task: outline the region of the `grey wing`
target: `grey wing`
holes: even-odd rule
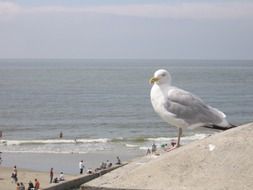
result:
[[[201,99],[194,95],[186,91],[180,89],[174,88],[172,88],[168,93],[168,97],[164,105],[165,109],[169,112],[174,114],[176,118],[181,119],[182,119],[187,123],[190,125],[199,124],[203,123],[204,124],[217,124],[222,122],[223,117],[222,113],[220,113],[215,109],[205,104]]]

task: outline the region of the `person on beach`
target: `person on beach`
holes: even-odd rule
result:
[[[20,184],[18,183],[16,183],[16,190],[20,190]]]
[[[32,182],[33,181],[29,181],[28,186],[28,190],[34,190],[34,186]]]
[[[16,176],[14,172],[12,172],[11,177],[11,183],[16,183],[17,181]]]
[[[53,168],[51,168],[50,171],[50,183],[54,182],[53,181],[54,171],[53,173]]]
[[[61,172],[59,177],[59,181],[65,181],[64,175],[63,172]]]
[[[174,140],[175,139],[171,140],[171,145],[173,148],[176,144],[176,141]]]
[[[17,175],[17,169],[16,164],[13,168],[13,172]]]
[[[121,164],[121,160],[120,160],[119,156],[117,156],[117,160],[116,164],[119,165]]]
[[[60,131],[59,138],[63,138],[63,133],[61,132]]]
[[[149,148],[148,147],[146,154],[147,155],[151,154],[151,152]]]
[[[35,184],[34,189],[37,190],[40,188],[40,184],[37,178],[35,178]]]
[[[165,150],[168,152],[175,149],[176,148],[176,144],[177,144],[175,140],[173,139],[172,138],[170,145],[170,147]]]
[[[90,167],[87,171],[87,174],[92,174],[93,172],[91,168]]]
[[[112,167],[112,163],[108,160],[107,159],[106,166],[108,168]]]
[[[17,183],[18,179],[17,174],[17,169],[16,165],[13,167],[13,171],[11,175],[12,181],[12,183]]]
[[[100,167],[101,170],[106,169],[106,163],[105,162],[101,162]]]
[[[79,163],[80,174],[83,174],[83,171],[85,167],[82,159]]]
[[[53,181],[53,183],[58,183],[59,181],[57,177],[55,177]]]
[[[22,190],[25,190],[25,187],[22,181],[20,184],[20,188],[18,189]]]
[[[154,142],[152,145],[152,150],[151,148],[152,153],[155,153],[157,149],[157,148]]]

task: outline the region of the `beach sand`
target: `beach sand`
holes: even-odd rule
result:
[[[13,190],[17,186],[13,183],[11,183],[11,174],[13,171],[13,166],[16,165],[18,169],[18,176],[19,182],[23,182],[26,187],[30,179],[33,183],[35,178],[38,178],[42,187],[46,187],[50,186],[49,181],[49,171],[52,166],[54,170],[55,177],[59,177],[60,172],[64,172],[66,180],[70,180],[79,175],[79,164],[80,160],[84,160],[85,166],[87,170],[89,168],[94,169],[98,167],[102,161],[110,160],[112,163],[116,163],[116,156],[120,156],[121,160],[124,162],[133,159],[135,156],[135,154],[122,153],[118,154],[114,152],[97,153],[85,154],[67,154],[45,153],[9,153],[3,152],[2,155],[3,161],[0,167],[0,190]],[[144,154],[141,151],[140,154]]]
[[[23,182],[27,190],[28,184],[28,182],[31,180],[34,184],[34,179],[36,178],[39,180],[41,188],[49,187],[51,185],[49,182],[49,170],[48,172],[30,171],[32,170],[22,169],[17,168],[18,170],[18,180],[19,182]],[[11,182],[11,173],[13,172],[13,168],[4,167],[0,167],[0,190],[15,190],[16,188],[16,184]],[[70,180],[74,178],[76,176],[70,175],[65,175],[65,178],[66,180]],[[54,175],[55,177],[59,177],[59,173],[55,173]]]
[[[115,156],[120,156],[122,161],[128,161],[136,158],[136,154],[131,154],[128,152],[103,152],[84,154],[78,154],[42,153],[5,153],[5,151],[2,155],[3,161],[1,166],[8,167],[12,167],[15,165],[20,168],[25,168],[34,171],[39,171],[48,172],[52,166],[54,169],[54,171],[60,173],[62,170],[65,174],[76,175],[79,173],[79,164],[80,160],[84,160],[84,162],[86,169],[90,168],[93,169],[97,168],[103,160],[105,163],[107,159],[113,163],[117,161]],[[145,153],[139,150],[141,156],[145,154]]]
[[[252,123],[229,130],[225,131],[195,142],[189,144],[173,150],[159,156],[147,156],[136,160],[123,167],[109,173],[101,177],[87,183],[82,186],[82,190],[109,189],[136,189],[179,190],[219,190],[223,189],[236,190],[240,189],[247,190],[253,190],[253,123]]]

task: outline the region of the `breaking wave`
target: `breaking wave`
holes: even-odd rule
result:
[[[2,152],[15,152],[46,153],[75,153],[82,154],[92,152],[112,150],[116,148],[125,147],[132,150],[145,150],[151,147],[154,142],[158,147],[165,143],[169,143],[172,140],[177,138],[175,137],[135,137],[127,138],[119,137],[114,139],[107,138],[85,139],[50,139],[42,140],[44,139],[38,140],[0,140],[0,147]],[[183,144],[186,144],[192,141],[202,139],[208,136],[208,134],[194,134],[196,135],[182,137],[181,139]]]
[[[0,144],[9,146],[12,145],[30,145],[51,144],[69,144],[86,143],[105,143],[109,141],[109,139],[105,138],[100,138],[98,139],[57,139],[39,140],[0,140]]]

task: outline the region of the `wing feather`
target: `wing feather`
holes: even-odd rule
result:
[[[175,115],[177,119],[182,119],[187,123],[190,125],[207,124],[218,124],[222,122],[223,117],[222,112],[220,113],[215,109],[207,105],[199,98],[193,94],[191,94],[191,93],[174,87],[169,90],[167,99],[164,105],[165,109],[169,112]]]

